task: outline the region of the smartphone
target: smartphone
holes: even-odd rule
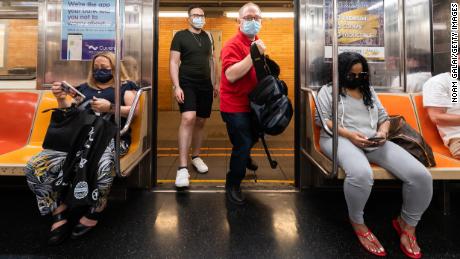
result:
[[[74,87],[67,82],[65,81],[61,81],[63,90],[64,91],[69,94],[73,97],[75,98],[75,94],[76,94],[82,98],[83,101],[86,97],[86,96],[79,91]]]
[[[381,141],[385,139],[384,137],[370,137],[372,138],[368,138],[367,140],[375,142],[377,142]]]

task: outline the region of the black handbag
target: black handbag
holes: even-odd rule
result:
[[[91,126],[96,117],[95,115],[86,110],[80,110],[73,104],[70,108],[56,108],[44,110],[43,113],[53,110],[51,117],[50,123],[47,130],[42,146],[45,149],[50,149],[65,152],[69,152],[81,133],[86,131],[82,130]]]

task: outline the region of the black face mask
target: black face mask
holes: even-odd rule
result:
[[[346,87],[350,89],[355,89],[363,87],[365,82],[363,79],[359,78],[355,78],[351,80],[347,78]]]
[[[358,74],[353,73],[349,73],[346,78],[346,87],[350,89],[355,89],[363,87],[364,85],[367,81],[369,77],[367,72],[362,72]]]
[[[94,69],[93,72],[93,76],[96,81],[100,83],[106,83],[110,81],[113,77],[112,72],[110,69]]]

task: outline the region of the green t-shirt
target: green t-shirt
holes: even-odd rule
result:
[[[179,69],[179,78],[182,79],[196,81],[204,81],[210,79],[210,65],[209,61],[211,56],[213,45],[212,47],[211,41],[207,33],[203,30],[198,34],[193,33],[187,29],[186,30],[178,31],[173,38],[170,49],[181,53],[180,57],[181,63]]]

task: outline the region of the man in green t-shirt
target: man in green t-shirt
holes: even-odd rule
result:
[[[173,84],[174,94],[180,108],[181,116],[181,121],[178,134],[179,150],[179,166],[177,172],[175,183],[177,187],[189,187],[189,175],[187,167],[188,161],[188,151],[192,143],[192,164],[198,173],[208,173],[208,167],[199,156],[202,143],[203,133],[203,129],[206,119],[210,117],[213,98],[218,96],[218,82],[212,82],[212,77],[217,78],[217,65],[214,58],[212,36],[202,29],[205,23],[205,18],[204,11],[199,7],[193,6],[188,9],[188,17],[189,27],[176,33],[172,41],[170,51],[170,74]]]

